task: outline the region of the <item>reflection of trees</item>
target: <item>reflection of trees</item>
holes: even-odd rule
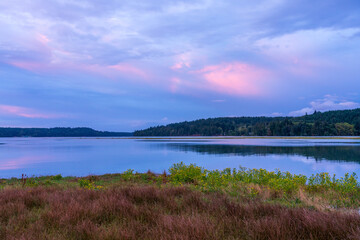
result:
[[[222,155],[233,155],[244,156],[259,155],[263,156],[272,155],[296,155],[308,157],[313,158],[317,161],[322,160],[333,160],[349,162],[356,162],[360,163],[360,146],[262,146],[240,145],[217,145],[195,144],[189,144],[169,143],[171,144],[166,144],[166,148],[181,151],[188,151],[195,152],[203,154]]]

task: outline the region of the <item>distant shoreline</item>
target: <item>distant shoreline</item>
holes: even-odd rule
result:
[[[120,132],[98,131],[91,128],[81,127],[72,128],[66,127],[44,128],[18,128],[0,127],[0,137],[112,137],[133,136],[133,133],[129,132]]]
[[[298,117],[222,117],[203,119],[173,123],[161,126],[157,126],[135,131],[133,136],[244,136],[248,137],[257,136],[282,136],[287,137],[310,136],[360,136],[360,107],[359,109],[330,111],[321,113],[316,111],[312,114]]]
[[[108,138],[117,139],[157,139],[161,140],[166,139],[172,140],[170,139],[179,139],[183,140],[190,139],[188,140],[197,139],[359,139],[360,141],[360,136],[297,136],[299,137],[293,136],[288,136],[290,137],[282,136],[177,136],[170,136],[172,137],[166,136],[150,136],[128,137],[124,136],[126,137],[98,137],[99,139],[103,138],[110,139]],[[82,138],[86,138],[88,137],[84,137]]]
[[[22,136],[4,137],[0,136],[0,140],[2,138],[62,138],[85,139],[140,139],[144,140],[145,139],[172,140],[172,139],[177,140],[207,139],[305,139],[303,140],[310,139],[345,139],[343,140],[350,139],[359,139],[360,141],[360,136],[170,136],[141,136],[137,137],[127,136]],[[5,143],[0,143],[1,145]]]

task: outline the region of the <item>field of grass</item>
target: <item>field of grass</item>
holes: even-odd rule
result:
[[[340,178],[324,173],[309,177],[283,172],[270,172],[263,169],[226,169],[222,171],[209,171],[195,165],[186,165],[180,163],[172,166],[169,170],[169,174],[139,173],[129,170],[121,174],[111,174],[79,178],[62,176],[30,177],[25,176],[21,179],[0,179],[0,239],[360,239],[360,216],[358,210],[360,206],[360,185],[355,174],[349,174]]]

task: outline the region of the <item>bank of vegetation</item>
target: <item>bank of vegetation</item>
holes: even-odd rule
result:
[[[356,136],[360,135],[360,109],[353,110],[331,111],[323,113],[319,112],[299,117],[227,117],[203,119],[171,124],[164,126],[159,126],[133,132],[135,136],[219,136],[223,135],[230,136]]]
[[[110,174],[78,178],[57,176],[39,177],[26,177],[0,180],[0,239],[356,239],[360,234],[360,217],[358,211],[360,204],[360,187],[356,174],[348,174],[339,178],[323,173],[309,177],[278,171],[270,172],[263,169],[230,169],[210,171],[195,165],[187,165],[180,163],[172,166],[168,173],[156,174],[149,172],[140,174],[130,170],[120,174]]]
[[[132,136],[132,133],[122,132],[117,132],[99,131],[89,128],[84,127],[70,128],[63,127],[49,128],[10,128],[2,127],[0,130],[0,137],[107,137],[128,136]]]

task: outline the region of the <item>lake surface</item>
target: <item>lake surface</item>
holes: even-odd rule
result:
[[[131,168],[139,172],[144,172],[148,170],[158,173],[168,170],[171,165],[182,161],[187,164],[192,163],[210,169],[237,168],[241,166],[249,168],[264,168],[268,170],[279,169],[293,173],[309,175],[324,171],[341,176],[348,172],[360,174],[360,139],[281,139],[247,138],[243,139],[201,138],[141,138],[135,139],[121,138],[0,138],[0,178],[21,177],[21,173],[31,176],[62,174],[64,176],[84,176],[92,174],[119,173]]]

